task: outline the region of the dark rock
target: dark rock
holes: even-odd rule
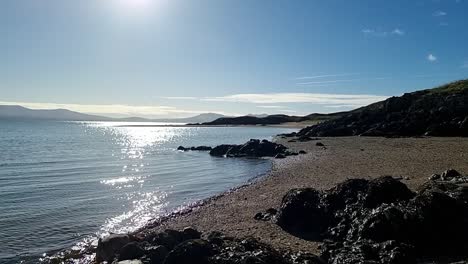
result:
[[[334,248],[326,248],[322,254],[322,257],[328,260],[328,263],[335,264],[361,264],[359,263],[374,264],[384,263],[393,264],[399,264],[416,263],[416,258],[411,246],[393,241],[389,241],[382,243],[374,243],[365,240],[359,242]]]
[[[168,249],[170,250],[183,241],[183,236],[182,232],[177,231],[168,229],[161,233],[156,234],[153,238],[152,244],[159,245],[165,246]]]
[[[209,259],[212,255],[212,247],[207,241],[199,239],[192,240],[188,240],[176,246],[173,250],[169,252],[164,262],[166,264],[179,264],[183,263],[204,264],[209,264]]]
[[[166,257],[168,253],[168,251],[166,247],[162,246],[153,246],[146,249],[147,254],[150,260],[150,263],[153,264],[159,264],[163,263],[163,262]]]
[[[119,261],[124,260],[129,260],[138,259],[142,257],[145,253],[144,251],[137,242],[130,242],[121,248],[119,252],[119,258],[118,256]]]
[[[414,193],[404,184],[390,176],[378,178],[370,181],[364,199],[364,206],[368,208],[374,208],[384,203],[392,203],[400,201],[406,201],[414,197]]]
[[[293,264],[289,256],[284,256],[279,252],[253,238],[247,238],[243,240],[225,241],[224,246],[219,248],[217,254],[211,258],[213,264],[245,264],[249,263],[262,264]]]
[[[211,151],[212,149],[212,147],[206,146],[202,146],[192,147],[186,148],[182,146],[179,146],[177,149],[177,150],[182,151]]]
[[[301,142],[306,142],[310,141],[319,140],[319,138],[314,138],[307,136],[301,136],[300,138],[299,136],[297,140]]]
[[[305,189],[294,189],[288,192],[283,198],[277,219],[277,222],[279,226],[291,233],[302,237],[308,239],[316,240],[321,238],[322,233],[325,231],[329,224],[330,216],[321,202],[321,193],[311,188],[307,188]]]
[[[265,140],[252,139],[246,143],[242,145],[220,145],[214,148],[210,151],[210,155],[214,156],[225,157],[274,157],[279,154],[287,155],[291,155],[291,152],[288,152],[286,147],[280,144],[275,143]]]
[[[467,117],[468,109],[468,80],[462,80],[445,85],[437,88],[409,93],[399,97],[394,97],[354,110],[342,113],[334,118],[303,129],[297,133],[297,137],[319,137],[326,136],[330,137],[343,136],[375,136],[394,137],[429,136],[468,136],[468,121]]]
[[[112,263],[121,264],[142,264],[144,263],[140,260],[136,259],[132,260],[127,260],[115,262]]]
[[[303,150],[301,150],[300,149],[299,154],[307,154],[307,152]]]
[[[265,211],[267,212],[261,212],[257,213],[254,217],[254,219],[264,221],[269,221],[273,219],[276,215],[277,214],[277,210],[273,208],[270,208]]]
[[[212,231],[214,232],[209,233],[207,237],[207,240],[212,244],[218,245],[218,246],[223,244],[224,242],[225,237],[222,233],[217,231]]]
[[[358,179],[348,180],[325,192],[321,192],[308,188],[291,190],[284,196],[277,219],[277,224],[290,233],[305,239],[323,241],[322,257],[330,263],[414,263],[416,258],[444,256],[467,256],[468,248],[468,187],[453,180],[464,176],[451,172],[445,177],[451,181],[430,181],[423,185],[416,194],[396,179],[388,176],[370,180]]]
[[[190,227],[186,227],[188,228],[184,228],[182,232],[183,240],[195,239],[199,239],[201,237],[201,233],[195,229]]]
[[[99,262],[105,261],[112,262],[122,248],[133,240],[129,235],[112,234],[107,237],[98,240],[98,244],[96,250],[96,261]]]
[[[461,176],[461,174],[457,171],[453,169],[449,169],[445,171],[441,174],[441,180],[451,180],[453,178]]]
[[[314,145],[323,147],[326,145],[322,144],[324,143],[318,142]]]

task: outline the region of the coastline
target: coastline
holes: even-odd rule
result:
[[[165,124],[158,125],[154,124],[144,125],[146,124],[130,125],[122,125],[116,127],[208,127],[206,128],[215,127],[227,127],[231,128],[240,127],[244,127],[267,128],[282,128],[301,129],[311,125],[314,123],[302,122],[291,122],[289,123],[274,124],[264,125],[213,125],[192,124],[194,125],[186,124],[171,124],[163,125]]]
[[[219,231],[227,235],[240,238],[251,236],[280,250],[306,251],[317,254],[320,243],[303,240],[284,231],[274,223],[255,220],[254,215],[269,208],[278,208],[284,194],[292,188],[311,187],[322,190],[330,188],[336,184],[350,178],[375,178],[386,175],[404,178],[401,180],[412,189],[416,189],[434,173],[439,173],[449,168],[453,168],[463,172],[468,172],[468,165],[465,160],[468,154],[468,139],[462,138],[387,138],[365,137],[344,137],[342,138],[323,138],[319,141],[325,144],[326,148],[315,146],[316,141],[292,143],[284,139],[277,138],[277,142],[285,145],[295,151],[306,150],[309,154],[290,157],[280,160],[273,160],[272,169],[267,175],[258,178],[252,182],[216,196],[205,200],[183,212],[172,214],[137,231],[137,235],[142,236],[167,229],[175,229],[180,230],[186,227],[193,227],[203,232]]]

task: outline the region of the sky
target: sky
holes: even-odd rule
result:
[[[36,109],[65,108],[81,112],[111,116],[182,117],[208,112],[236,115],[265,113],[276,114],[303,115],[318,112],[325,113],[349,110],[407,92],[434,87],[451,81],[468,78],[468,15],[468,0],[362,0],[356,1],[340,0],[114,0],[1,0],[0,5],[0,104],[17,104]]]

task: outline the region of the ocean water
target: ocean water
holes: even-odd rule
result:
[[[44,253],[50,254],[68,248],[94,242],[99,237],[111,232],[118,233],[132,231],[142,226],[150,220],[245,183],[269,170],[272,161],[259,159],[231,159],[210,157],[207,152],[180,152],[175,149],[180,145],[187,146],[207,145],[212,146],[224,143],[242,143],[251,138],[270,139],[276,134],[293,131],[291,129],[263,127],[209,128],[127,126],[135,123],[101,122],[72,122],[0,121],[0,263],[37,263]]]

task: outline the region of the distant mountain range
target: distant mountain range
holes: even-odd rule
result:
[[[42,110],[31,109],[16,105],[0,105],[0,119],[19,119],[42,120],[71,121],[116,121],[139,122],[156,122],[179,123],[199,123],[210,122],[220,118],[227,117],[221,114],[211,113],[206,113],[187,118],[176,118],[154,119],[149,119],[136,117],[122,118],[113,118],[95,115],[85,114],[64,109]]]

